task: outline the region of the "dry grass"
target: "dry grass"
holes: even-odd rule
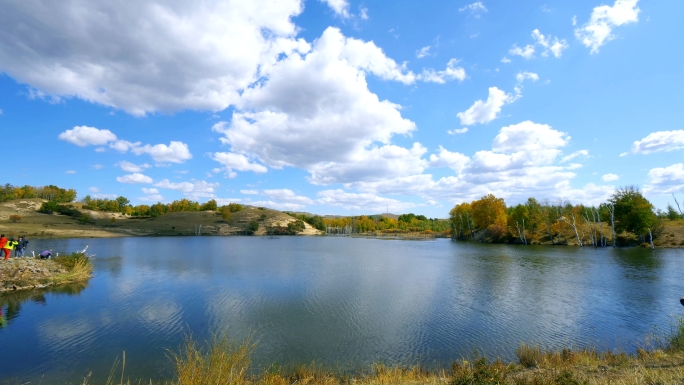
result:
[[[684,351],[681,343],[684,336],[684,319],[677,319],[673,326],[672,334],[656,336],[654,343],[662,347],[655,349],[638,349],[636,354],[606,352],[600,353],[593,350],[574,351],[566,349],[559,351],[545,351],[540,348],[524,345],[517,349],[518,363],[505,363],[500,360],[490,361],[483,357],[478,357],[453,363],[450,368],[430,372],[421,366],[408,367],[393,367],[377,364],[368,370],[355,375],[344,374],[315,364],[298,366],[289,371],[275,365],[258,374],[250,373],[251,355],[256,345],[249,338],[241,341],[225,334],[220,335],[201,345],[187,335],[184,344],[176,351],[171,351],[169,355],[175,369],[175,380],[163,383],[173,385],[237,384],[244,385],[262,384],[271,385],[328,385],[349,384],[360,385],[419,384],[480,385],[557,385],[678,384],[684,384]],[[119,363],[115,365],[106,383],[110,385],[139,384],[152,383],[143,381],[132,382],[124,377],[125,355],[121,372],[117,376]],[[90,384],[91,377],[87,377],[82,384]]]

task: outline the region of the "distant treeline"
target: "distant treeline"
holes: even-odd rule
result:
[[[64,189],[53,185],[43,186],[32,186],[26,185],[21,187],[8,184],[6,184],[0,188],[0,202],[3,202],[16,199],[24,199],[39,198],[60,203],[66,203],[74,201],[76,199],[77,193],[75,189]]]
[[[495,242],[518,242],[526,244],[545,242],[556,244],[566,244],[571,241],[581,246],[586,245],[601,247],[629,242],[630,236],[640,242],[652,241],[662,232],[664,219],[682,219],[682,214],[669,205],[667,213],[655,209],[653,205],[644,197],[637,187],[630,186],[617,189],[608,201],[597,206],[573,205],[566,201],[559,200],[555,202],[541,201],[530,197],[525,203],[507,207],[503,199],[489,194],[474,202],[458,204],[450,212],[450,225],[453,238]]]
[[[422,215],[417,215],[410,213],[401,215],[396,219],[380,215],[346,217],[329,219],[322,218],[324,226],[321,230],[325,231],[327,226],[335,228],[344,228],[349,225],[352,228],[354,233],[361,233],[379,231],[425,232],[442,232],[449,231],[450,228],[448,220],[433,218],[428,218]]]

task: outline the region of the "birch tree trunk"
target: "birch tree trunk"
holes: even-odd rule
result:
[[[652,233],[650,228],[648,228],[649,234],[650,243],[652,248],[653,251],[655,248],[653,241],[653,238]]]

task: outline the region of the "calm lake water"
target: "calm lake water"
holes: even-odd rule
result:
[[[547,348],[586,347],[632,351],[657,326],[669,328],[672,316],[683,313],[678,299],[684,295],[684,250],[605,249],[467,244],[448,240],[412,241],[314,237],[282,237],[274,240],[257,237],[174,237],[162,238],[31,240],[32,249],[71,251],[88,246],[94,256],[95,275],[88,283],[59,289],[0,295],[0,304],[7,322],[0,332],[0,382],[76,383],[91,371],[97,382],[105,380],[116,358],[126,352],[126,374],[132,378],[168,378],[172,373],[166,350],[178,347],[186,330],[202,341],[225,329],[242,337],[252,331],[259,340],[254,359],[255,366],[317,362],[345,369],[364,368],[371,363],[445,365],[455,359],[472,356],[474,348],[481,354],[515,360],[514,350],[522,341]]]

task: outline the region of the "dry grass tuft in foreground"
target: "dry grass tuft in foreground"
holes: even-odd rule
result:
[[[164,384],[179,385],[207,385],[212,384],[251,385],[255,384],[278,385],[330,385],[347,384],[362,385],[417,384],[452,385],[599,385],[644,384],[653,385],[684,384],[684,318],[677,318],[669,334],[655,335],[651,342],[653,348],[637,350],[636,354],[606,352],[600,353],[593,350],[574,350],[548,351],[522,344],[517,350],[518,363],[505,363],[500,360],[489,361],[484,356],[453,363],[450,370],[444,369],[431,372],[420,366],[405,368],[376,364],[367,372],[355,375],[344,374],[316,365],[302,365],[288,371],[276,365],[259,374],[250,374],[251,356],[256,345],[248,338],[242,341],[223,335],[215,336],[202,347],[190,336],[186,336],[185,341],[178,351],[171,351],[169,355],[176,371],[174,380]],[[123,369],[118,383],[111,373],[106,385],[143,384],[152,382],[124,380]],[[89,377],[84,380],[83,385],[91,383]]]

